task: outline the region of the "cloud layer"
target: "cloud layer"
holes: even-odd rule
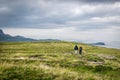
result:
[[[3,28],[24,28],[43,29],[58,29],[71,28],[75,30],[73,31],[91,31],[95,30],[99,31],[113,29],[113,31],[118,31],[119,28],[120,30],[120,0],[0,0],[0,27]],[[114,33],[118,33],[117,36],[119,33],[119,31]]]

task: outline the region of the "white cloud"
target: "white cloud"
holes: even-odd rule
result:
[[[0,7],[0,15],[2,13],[6,13],[12,11],[7,7]]]
[[[92,17],[91,20],[95,22],[107,22],[118,21],[116,22],[120,21],[120,16],[109,16],[107,17]]]

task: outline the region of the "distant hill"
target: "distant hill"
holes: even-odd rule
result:
[[[105,43],[103,42],[97,42],[95,43],[89,43],[87,44],[94,45],[105,45]]]
[[[53,39],[42,39],[38,40],[30,38],[26,38],[22,36],[17,35],[19,36],[12,36],[8,34],[5,34],[0,28],[0,42],[8,41],[9,42],[24,42],[37,41],[59,41],[61,40]]]

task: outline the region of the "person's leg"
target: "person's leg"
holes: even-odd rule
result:
[[[80,54],[82,54],[82,50],[80,50]]]
[[[77,52],[79,51],[75,50],[75,54],[79,53]]]

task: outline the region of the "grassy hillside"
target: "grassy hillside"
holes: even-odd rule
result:
[[[1,42],[0,45],[0,80],[120,80],[120,49],[113,49],[98,47],[88,45],[84,44],[80,44],[71,42]],[[83,51],[83,55],[75,54],[74,55],[73,47],[76,45],[74,44],[78,44],[78,46],[82,46],[84,50]]]

